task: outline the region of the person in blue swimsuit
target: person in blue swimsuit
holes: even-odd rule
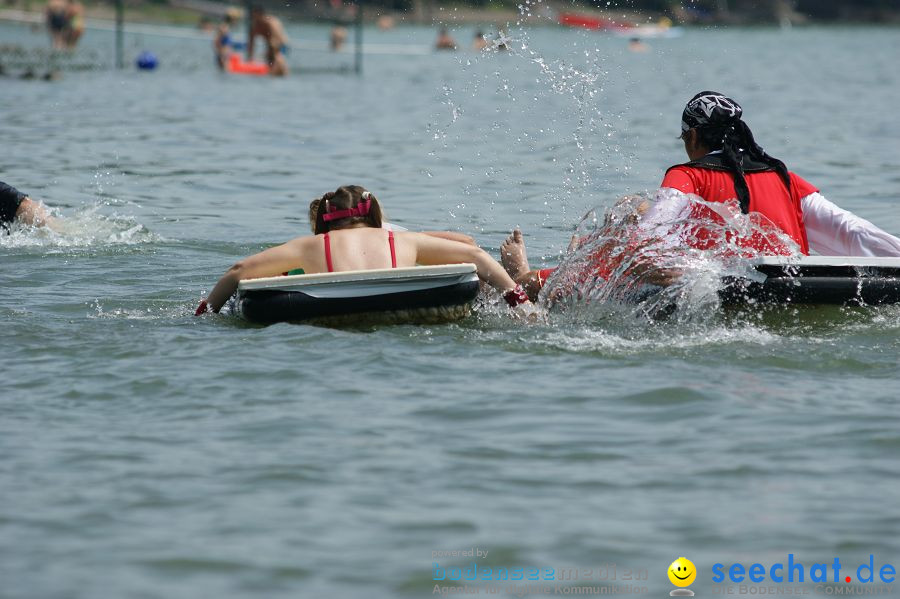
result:
[[[222,23],[218,26],[216,37],[214,41],[214,49],[217,63],[219,68],[224,70],[235,43],[231,36],[231,28],[241,18],[241,11],[235,8],[228,8],[224,16]]]

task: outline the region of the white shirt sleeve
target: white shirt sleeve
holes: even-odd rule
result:
[[[663,246],[670,247],[682,245],[680,235],[673,225],[678,222],[682,221],[688,216],[690,209],[690,200],[688,195],[678,190],[670,188],[660,188],[656,194],[655,200],[640,221],[639,228],[647,235],[659,238],[663,241]]]
[[[859,256],[900,257],[900,239],[884,231],[868,221],[836,206],[819,193],[815,192],[801,199],[803,222],[810,248],[820,254],[834,256]]]

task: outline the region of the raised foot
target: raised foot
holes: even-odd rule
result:
[[[528,261],[523,236],[520,230],[516,229],[512,233],[501,245],[500,253],[502,265],[511,278],[517,281],[531,270]]]

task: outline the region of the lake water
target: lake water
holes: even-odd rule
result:
[[[344,183],[361,183],[382,199],[391,220],[411,228],[464,230],[494,254],[513,225],[525,230],[533,264],[555,264],[581,214],[627,193],[655,189],[666,167],[684,160],[678,125],[683,103],[700,89],[719,89],[739,99],[759,142],[839,204],[898,234],[900,36],[895,28],[689,30],[680,38],[650,41],[649,53],[629,53],[622,39],[558,28],[511,29],[510,53],[366,54],[363,76],[315,71],[316,67],[350,65],[351,56],[295,49],[289,59],[298,72],[284,81],[223,76],[214,70],[208,41],[144,35],[126,37],[129,64],[142,48],[160,55],[157,72],[100,70],[66,73],[57,83],[0,78],[1,179],[56,207],[71,223],[66,236],[20,229],[0,238],[0,314],[5,365],[0,397],[0,596],[5,598],[186,597],[433,597],[435,561],[442,567],[571,568],[616,564],[619,585],[625,570],[647,571],[647,596],[667,596],[667,565],[682,554],[697,564],[697,596],[711,596],[713,564],[799,561],[859,565],[874,554],[875,565],[900,562],[900,400],[900,310],[809,309],[754,316],[704,314],[687,322],[647,323],[626,315],[572,320],[556,315],[537,327],[514,322],[490,305],[460,324],[343,330],[286,324],[259,328],[227,316],[194,318],[191,311],[233,260],[306,232],[309,200]],[[366,31],[366,43],[427,48],[436,32],[425,27]],[[112,33],[89,30],[81,52],[106,65],[111,62]],[[44,47],[45,35],[0,23],[2,42]],[[487,549],[488,557],[433,557],[433,551]],[[325,40],[326,28],[292,28],[296,40]],[[473,29],[452,31],[467,46]]]

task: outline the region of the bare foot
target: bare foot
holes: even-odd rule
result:
[[[529,272],[530,268],[527,257],[526,250],[521,230],[517,229],[501,244],[501,262],[507,273],[515,280],[517,280]]]

